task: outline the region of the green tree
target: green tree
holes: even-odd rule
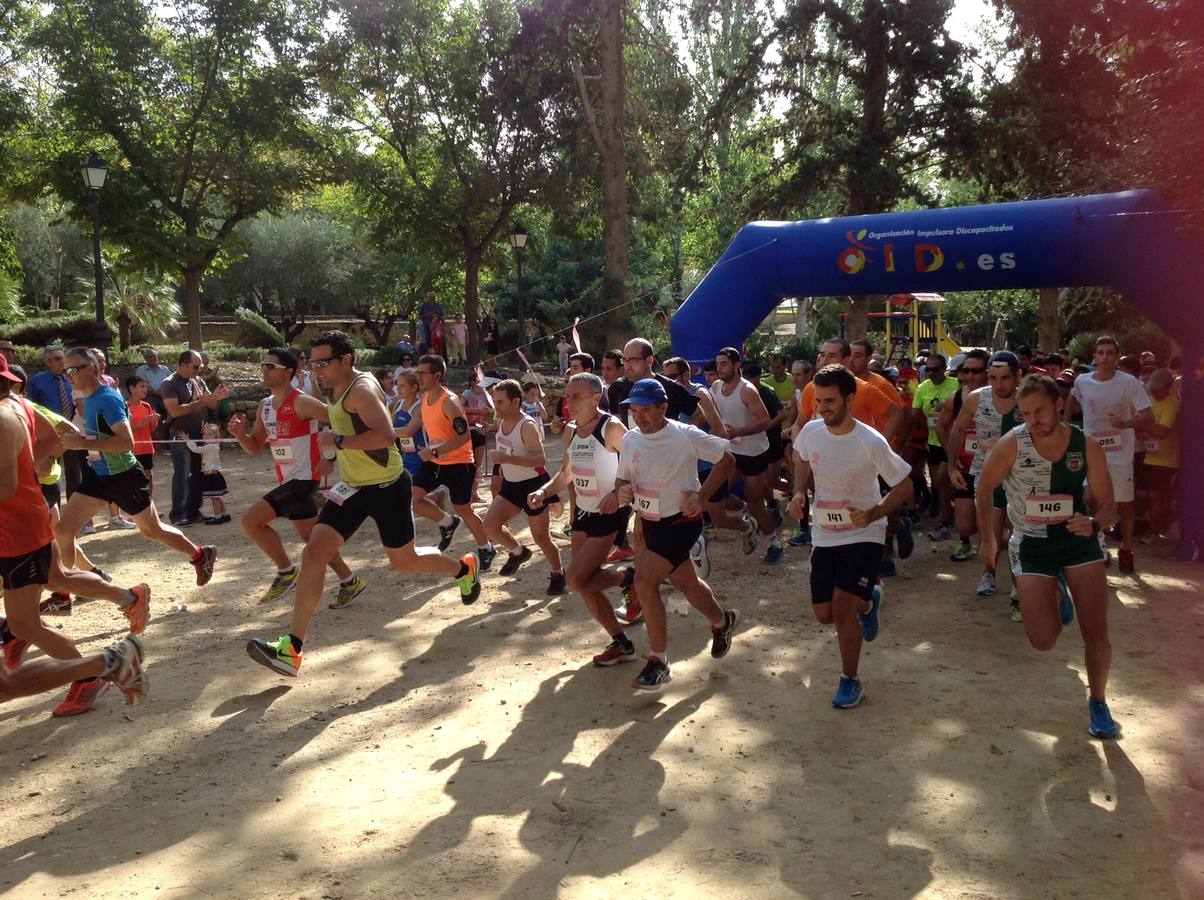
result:
[[[181,314],[174,286],[165,282],[158,275],[142,272],[124,272],[110,268],[106,273],[105,300],[105,314],[107,322],[118,331],[120,350],[130,348],[135,327],[138,335],[147,340],[165,340],[178,325]]]
[[[173,268],[181,273],[190,345],[200,347],[200,289],[203,276],[230,239],[237,224],[263,210],[278,209],[289,193],[309,186],[320,173],[325,155],[318,151],[315,127],[306,113],[314,109],[308,55],[321,36],[321,4],[314,0],[191,0],[166,7],[143,0],[57,0],[35,31],[36,47],[55,64],[60,91],[54,103],[76,149],[59,157],[53,175],[58,193],[80,204],[86,200],[78,171],[84,148],[94,145],[109,157],[110,175],[101,196],[105,237],[123,242],[149,266]]]

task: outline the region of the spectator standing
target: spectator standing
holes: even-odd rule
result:
[[[467,333],[467,326],[462,315],[457,315],[450,327],[450,358],[452,362],[466,363]]]
[[[436,318],[442,320],[445,311],[437,299],[437,295],[433,290],[426,294],[423,302],[419,308],[419,316],[423,334],[420,338],[420,343],[429,347],[433,347],[434,331],[434,323]],[[419,351],[424,352],[423,347],[420,346]]]
[[[446,361],[447,355],[445,341],[445,328],[441,314],[437,314],[432,317],[430,324],[431,340],[431,352],[441,357]]]
[[[569,356],[575,349],[574,345],[569,342],[566,337],[562,336],[556,346],[558,357],[558,372],[562,374],[569,368]]]
[[[72,387],[65,373],[65,350],[59,345],[48,345],[43,352],[43,362],[46,368],[30,377],[28,382],[27,397],[30,401],[39,404],[69,420],[75,419],[76,413],[75,403],[72,396]],[[66,483],[66,496],[73,494],[79,484],[86,453],[76,450],[68,450],[63,453],[62,466]]]
[[[500,336],[499,326],[496,318],[489,318],[486,328],[485,339],[486,352],[488,356],[494,356],[498,353]]]
[[[10,365],[15,364],[15,347],[11,340],[4,338],[0,338],[0,355],[4,356]]]
[[[162,384],[171,374],[172,370],[164,365],[160,364],[156,348],[148,346],[143,348],[142,352],[145,362],[135,370],[134,374],[145,381],[147,388],[146,402],[162,417],[166,417],[166,410],[162,403],[161,390]]]
[[[198,376],[202,363],[201,354],[192,350],[186,350],[180,355],[176,372],[163,382],[162,391],[164,403],[171,418],[169,430],[173,440],[170,446],[173,469],[171,504],[168,517],[173,525],[186,526],[201,521],[201,458],[188,449],[186,441],[201,439],[205,413],[215,409],[220,401],[229,395],[224,385],[213,393],[208,393],[204,383]]]

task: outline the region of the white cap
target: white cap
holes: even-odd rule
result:
[[[950,359],[947,368],[947,374],[956,374],[967,358],[965,353],[958,353]]]

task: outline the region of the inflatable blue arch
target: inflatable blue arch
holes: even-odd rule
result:
[[[1140,190],[1103,195],[792,222],[757,222],[746,225],[670,321],[674,353],[693,361],[709,359],[723,346],[740,345],[783,298],[1103,285],[1119,292],[1181,345],[1185,363],[1180,417],[1183,443],[1180,478],[1181,527],[1186,540],[1179,555],[1204,547],[1204,453],[1194,452],[1204,434],[1204,384],[1195,378],[1196,362],[1204,352],[1204,276],[1199,233],[1193,241],[1175,211],[1155,192]]]

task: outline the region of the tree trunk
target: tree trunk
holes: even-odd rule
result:
[[[608,318],[606,333],[608,346],[620,346],[631,337],[631,309],[625,305],[629,272],[628,246],[629,242],[626,178],[625,131],[625,66],[624,62],[625,26],[623,0],[595,0],[599,22],[599,53],[601,64],[601,102],[597,133],[602,170],[603,215],[607,305],[614,309]]]
[[[1046,288],[1038,289],[1039,308],[1038,317],[1038,351],[1044,354],[1052,353],[1057,350],[1061,339],[1061,323],[1058,309],[1061,292],[1059,288]]]
[[[479,288],[480,270],[483,254],[479,249],[465,248],[465,287],[464,308],[465,322],[468,328],[467,343],[470,363],[484,359],[484,351],[480,326],[479,297]]]
[[[117,318],[119,329],[119,346],[122,351],[129,349],[131,341],[131,335],[132,321],[127,308],[123,307]]]
[[[200,296],[200,286],[205,267],[200,260],[200,252],[197,246],[198,224],[194,219],[185,220],[187,261],[183,270],[185,293],[184,309],[187,323],[187,336],[189,348],[199,352],[202,348],[202,338]]]

